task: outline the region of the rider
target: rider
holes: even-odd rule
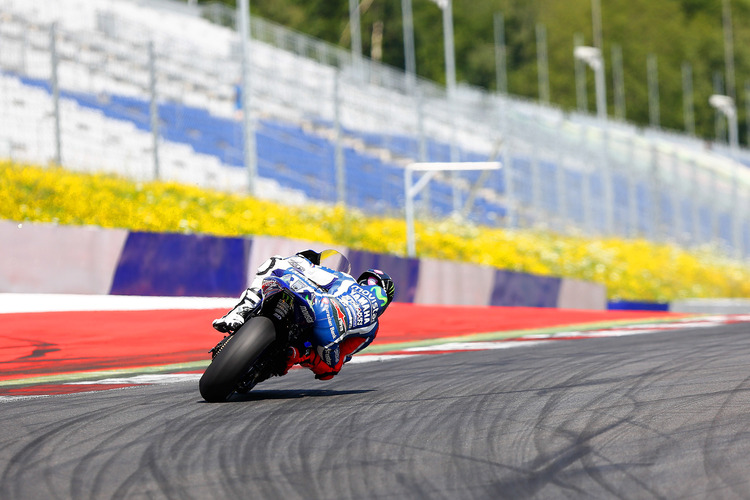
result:
[[[290,347],[286,370],[297,364],[310,368],[317,379],[329,380],[339,372],[344,363],[350,360],[352,355],[367,347],[374,339],[379,328],[378,319],[393,299],[395,291],[394,283],[388,274],[376,269],[370,269],[361,274],[356,281],[351,275],[333,270],[320,265],[320,254],[311,250],[307,250],[287,258],[275,256],[261,264],[251,285],[243,293],[238,304],[221,318],[213,320],[213,327],[220,332],[229,333],[236,331],[249,318],[257,313],[261,302],[260,291],[265,277],[300,274],[317,286],[312,305],[315,316],[312,329],[313,346],[308,343],[302,348]]]

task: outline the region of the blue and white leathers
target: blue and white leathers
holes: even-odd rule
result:
[[[316,266],[303,257],[297,255],[287,258],[273,257],[260,266],[253,286],[261,286],[264,279],[278,279],[289,282],[297,282],[293,288],[309,296],[308,302],[313,312],[312,339],[316,352],[325,363],[336,371],[357,352],[361,351],[374,340],[378,329],[378,317],[388,303],[383,289],[378,286],[359,285],[352,276],[321,266]],[[349,346],[356,346],[353,350],[346,348],[344,353],[345,359],[341,359],[341,347],[345,342]]]

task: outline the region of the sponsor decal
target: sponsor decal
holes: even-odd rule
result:
[[[275,281],[271,279],[267,280],[264,280],[261,286],[264,294],[265,295],[269,294],[271,292],[281,290],[281,286]]]
[[[346,318],[344,314],[341,310],[337,301],[333,301],[332,303],[336,313],[336,317],[338,324],[339,332],[346,332]]]
[[[340,354],[339,349],[335,348],[332,349],[320,346],[317,350],[320,357],[327,365],[331,367],[335,367],[338,362]]]
[[[359,286],[356,286],[351,288],[350,298],[353,303],[354,301],[353,308],[356,312],[356,326],[361,326],[369,324],[374,320],[374,313],[377,308],[377,302],[374,296],[367,290]]]
[[[287,259],[287,261],[291,266],[293,268],[303,274],[304,274],[305,269],[303,266],[302,262],[299,258],[295,256],[296,257],[291,257]]]
[[[381,287],[378,286],[373,289],[375,294],[377,298],[380,302],[380,307],[385,307],[388,303],[388,299],[384,291]]]
[[[292,276],[289,281],[290,281],[290,288],[294,291],[299,291],[305,288],[305,283],[303,283],[300,279],[296,279]]]
[[[280,320],[288,314],[292,307],[290,303],[289,303],[291,299],[287,296],[284,296],[277,304],[274,313],[275,317]]]
[[[299,309],[304,319],[308,324],[312,324],[314,321],[307,308],[305,307],[300,306]]]

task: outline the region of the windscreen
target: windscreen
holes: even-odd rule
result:
[[[320,252],[320,259],[321,265],[333,270],[345,273],[350,274],[351,266],[349,261],[346,256],[345,256],[336,250],[330,249]]]

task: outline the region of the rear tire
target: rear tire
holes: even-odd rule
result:
[[[201,395],[207,402],[223,402],[234,392],[240,379],[264,351],[276,338],[275,328],[270,319],[260,316],[250,318],[239,330],[233,334],[221,348],[200,379],[199,386]]]

